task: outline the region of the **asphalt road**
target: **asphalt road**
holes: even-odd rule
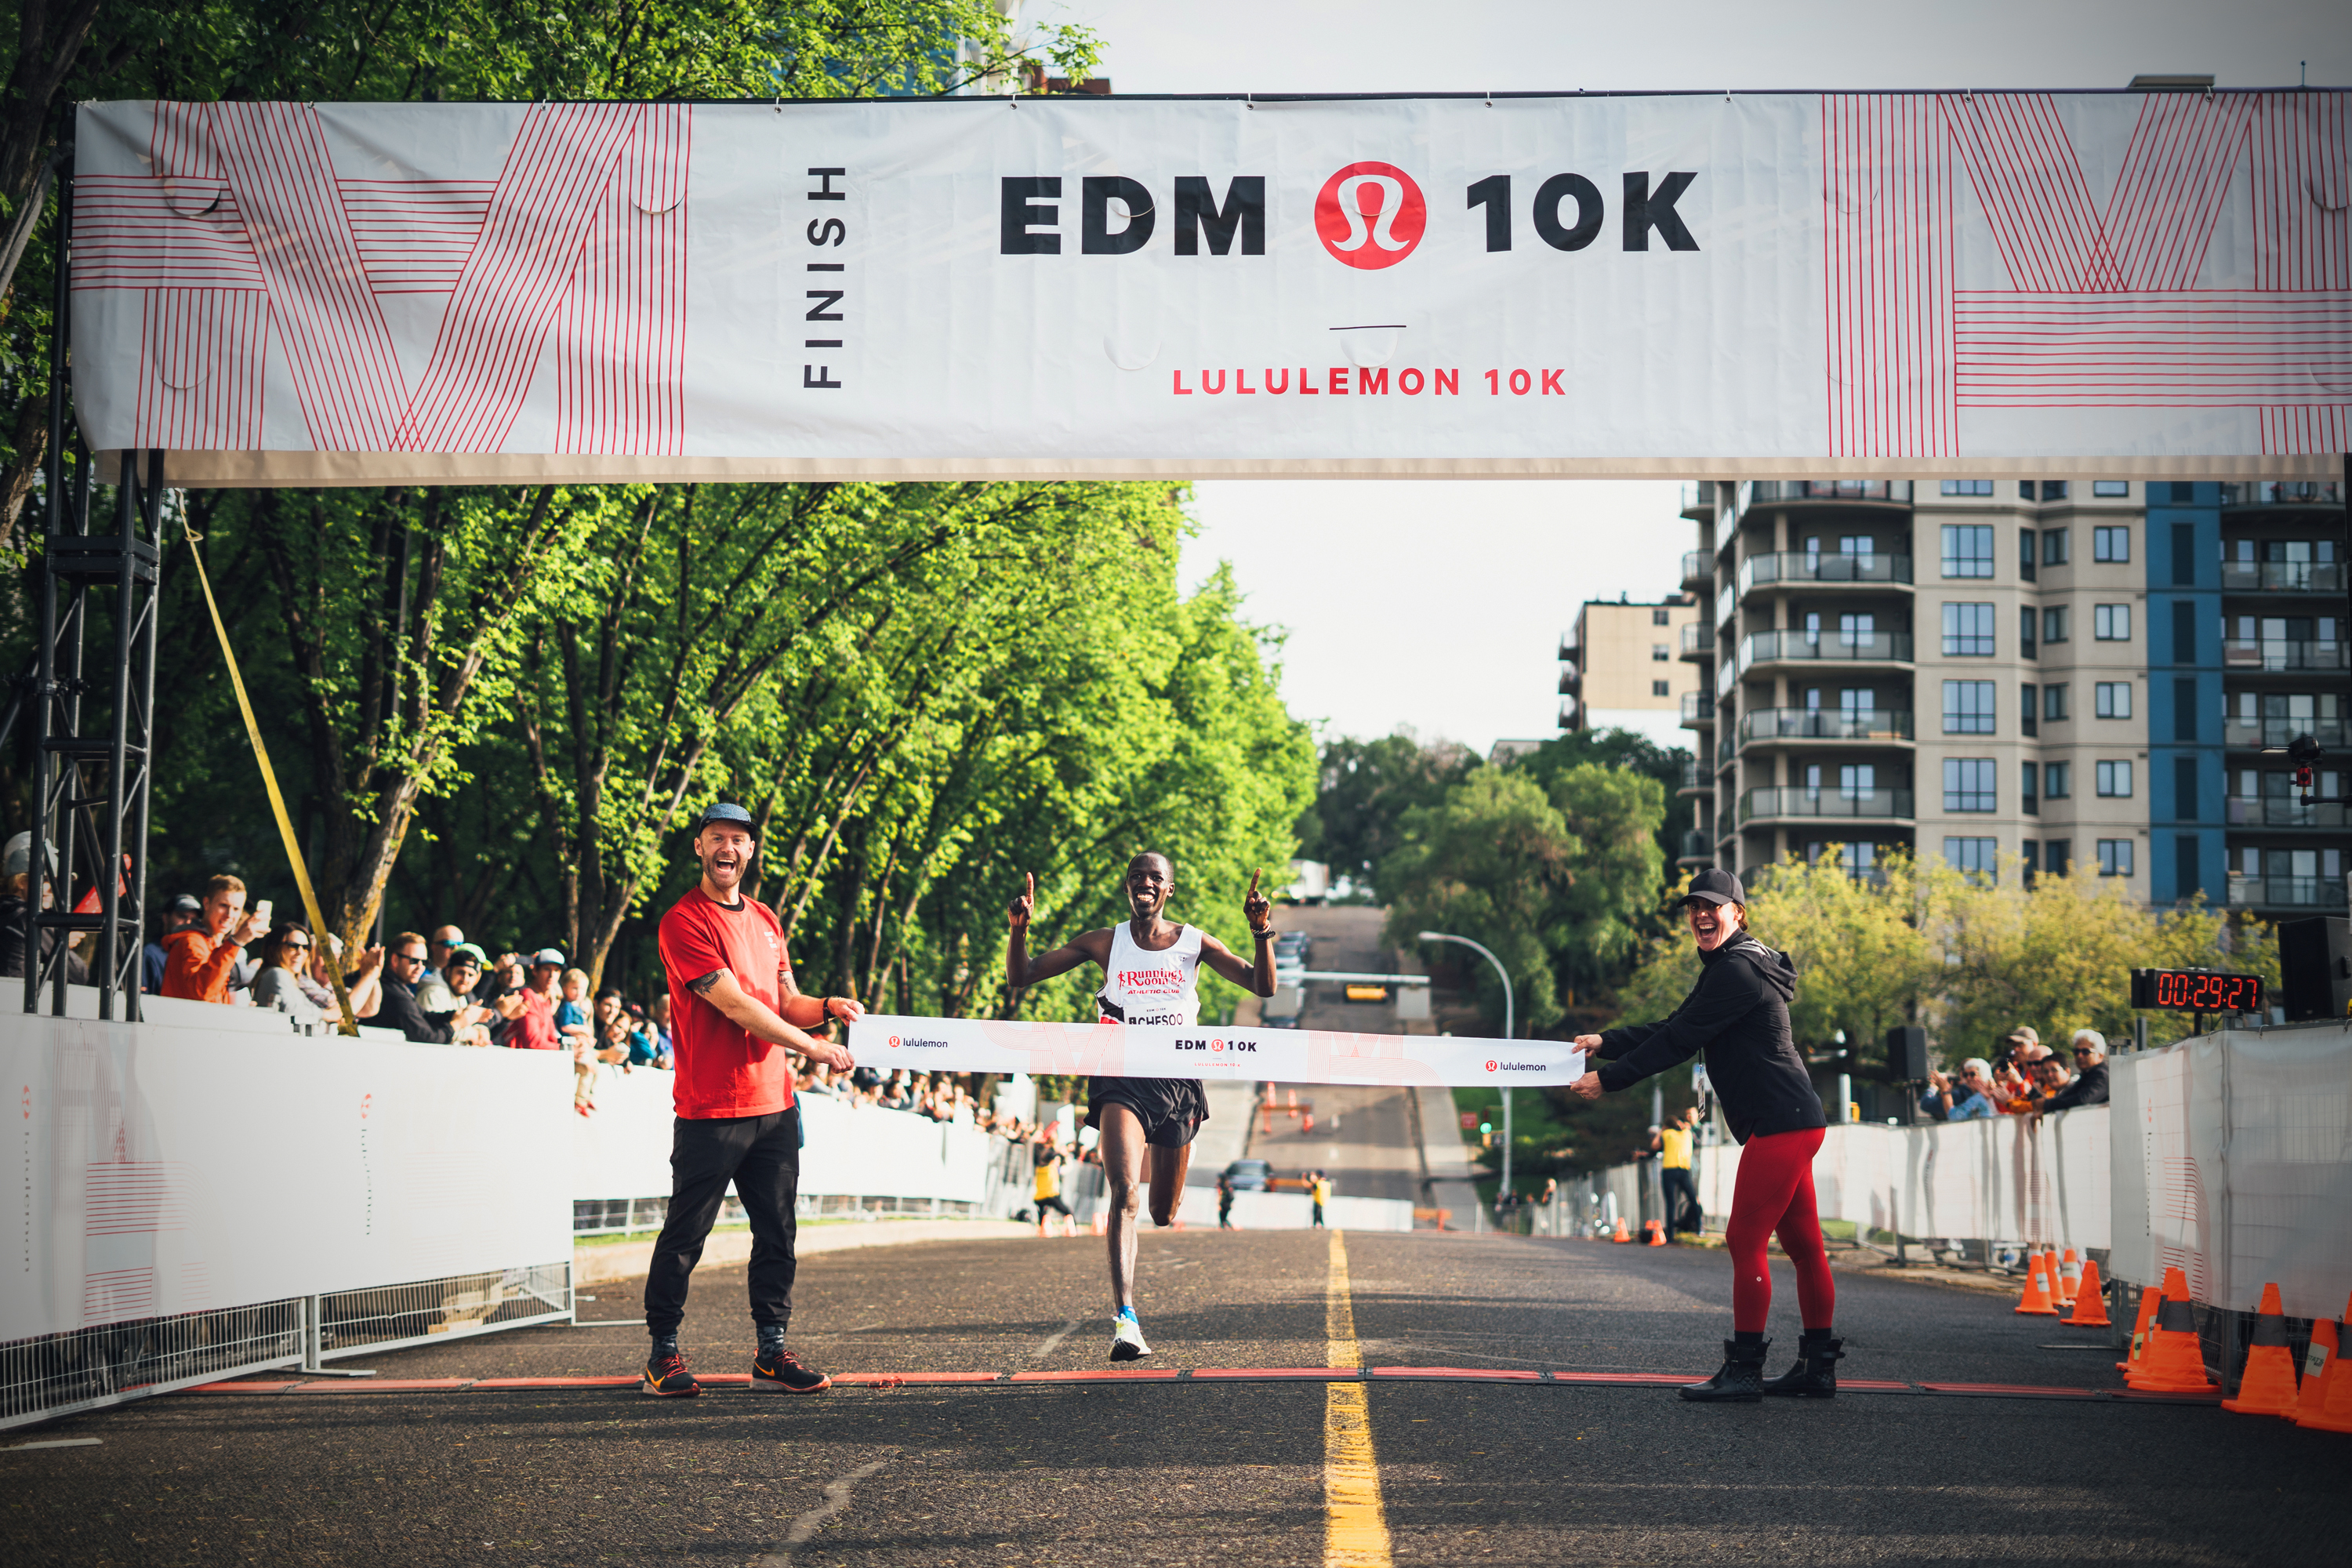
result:
[[[802,1400],[723,1388],[694,1402],[654,1402],[624,1388],[175,1394],[6,1436],[5,1443],[97,1438],[97,1446],[0,1451],[0,1558],[10,1563],[1325,1563],[1328,1413],[1340,1393],[1320,1384],[1187,1380],[845,1387]],[[2342,1563],[2347,1440],[2192,1405],[1853,1392],[1832,1403],[1695,1407],[1660,1388],[1577,1383],[1374,1382],[1365,1392],[1390,1557],[1394,1563],[2078,1562]],[[1342,1296],[1365,1364],[1704,1375],[1727,1327],[1727,1263],[1721,1253],[1460,1234],[1349,1235],[1341,1294],[1326,1235],[1188,1230],[1143,1237],[1141,1314],[1160,1369],[1325,1366]],[[803,1268],[795,1342],[809,1361],[839,1373],[1080,1371],[1103,1367],[1108,1325],[1097,1240],[929,1243],[823,1255]],[[1999,1298],[1866,1277],[1840,1276],[1848,1378],[2113,1388],[2112,1359],[2095,1334],[2012,1314]],[[604,1376],[635,1370],[644,1331],[589,1325],[520,1331],[373,1358],[384,1379]],[[740,1268],[698,1276],[685,1337],[700,1369],[740,1373],[752,1350]],[[628,1288],[605,1284],[584,1314],[640,1317]],[[1778,1278],[1776,1333],[1792,1341],[1793,1287]]]

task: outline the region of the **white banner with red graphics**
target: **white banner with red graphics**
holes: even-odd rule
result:
[[[191,484],[812,478],[1614,474],[2329,474],[2352,440],[2352,141],[2343,92],[1690,95],[1286,100],[1053,98],[730,105],[101,103],[79,111],[72,249],[73,391],[91,447],[169,448],[173,479]]]
[[[1584,1073],[1584,1053],[1565,1042],[1366,1034],[1254,1027],[1126,1026],[1117,1024],[1034,1023],[870,1015],[850,1027],[849,1046],[859,1065],[877,1069],[1187,1079],[1368,1086],[1525,1086],[1568,1083]]]

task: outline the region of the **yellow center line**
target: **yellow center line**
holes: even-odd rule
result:
[[[1328,1384],[1325,1418],[1327,1532],[1324,1568],[1391,1568],[1391,1552],[1369,1416],[1367,1384],[1350,1382]],[[1354,1368],[1361,1364],[1353,1319],[1348,1262],[1342,1232],[1328,1231],[1328,1275],[1327,1302],[1328,1365]]]

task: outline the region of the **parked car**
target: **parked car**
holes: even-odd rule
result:
[[[1273,1168],[1268,1161],[1244,1159],[1232,1162],[1223,1173],[1235,1191],[1266,1191],[1273,1177]]]

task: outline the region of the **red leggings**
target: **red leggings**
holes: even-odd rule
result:
[[[1834,1288],[1819,1223],[1811,1164],[1824,1138],[1825,1129],[1816,1128],[1751,1138],[1742,1149],[1726,1239],[1734,1265],[1734,1329],[1739,1332],[1762,1332],[1766,1328],[1772,1294],[1766,1244],[1775,1231],[1795,1268],[1802,1323],[1808,1329],[1831,1329],[1834,1320]]]

